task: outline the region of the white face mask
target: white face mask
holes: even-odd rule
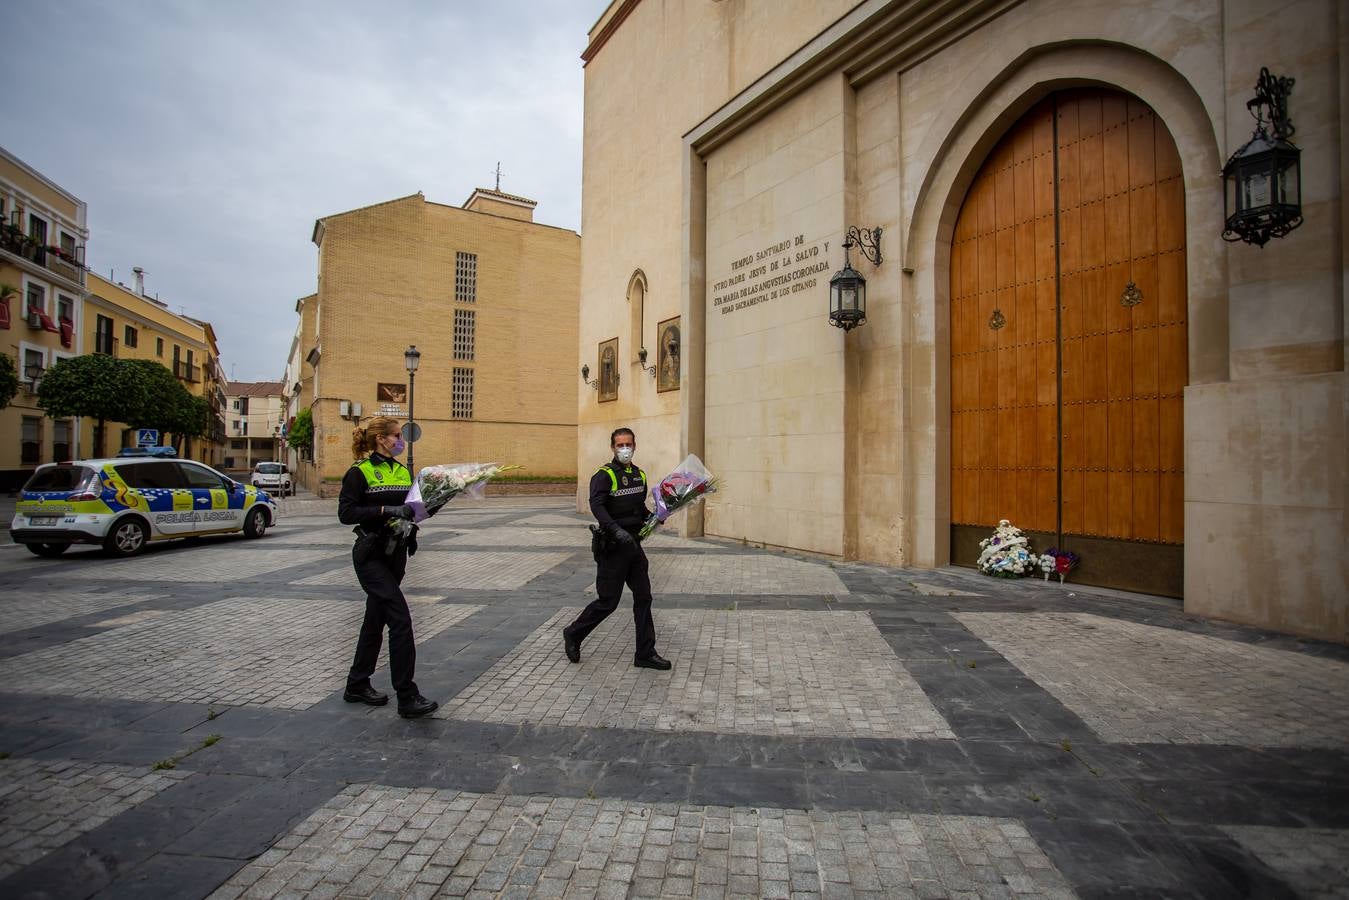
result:
[[[621,447],[616,449],[615,454],[616,458],[621,462],[626,464],[626,463],[630,462],[634,454],[634,448],[630,447]]]

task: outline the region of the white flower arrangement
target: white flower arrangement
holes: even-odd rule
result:
[[[1025,535],[1008,520],[1002,519],[991,536],[980,542],[981,552],[976,565],[982,573],[998,577],[1020,577],[1031,573],[1040,563],[1040,559],[1030,551],[1029,542]]]

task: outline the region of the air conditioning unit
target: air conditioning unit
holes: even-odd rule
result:
[[[339,415],[345,418],[351,415],[351,402],[346,400],[341,400],[339,403]]]
[[[351,416],[358,419],[362,416],[362,405],[358,402],[351,402]]]

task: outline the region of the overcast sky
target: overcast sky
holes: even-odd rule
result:
[[[429,201],[460,205],[477,185],[490,187],[500,159],[503,190],[538,200],[535,221],[579,230],[583,69],[579,57],[588,31],[607,0],[432,0],[376,3],[347,0],[158,0],[45,0],[3,4],[6,87],[0,91],[0,145],[88,204],[90,268],[131,285],[133,265],[146,269],[146,292],[214,326],[227,376],[243,381],[280,379],[295,326],[294,301],[315,289],[316,249],[310,240],[315,218],[421,191]]]

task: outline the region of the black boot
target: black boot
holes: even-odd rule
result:
[[[565,628],[563,632],[564,642],[564,651],[566,656],[571,663],[575,664],[580,662],[580,642],[568,634]]]
[[[346,702],[355,703],[363,703],[374,706],[386,705],[389,699],[388,695],[377,691],[367,682],[362,687],[353,687],[349,685],[344,692],[343,698]]]
[[[405,718],[416,718],[426,716],[438,709],[438,703],[427,699],[418,693],[406,701],[400,698],[398,706],[398,714]]]
[[[653,652],[651,656],[643,658],[639,657],[634,657],[634,666],[662,670],[668,670],[672,668],[672,663],[658,654]]]

